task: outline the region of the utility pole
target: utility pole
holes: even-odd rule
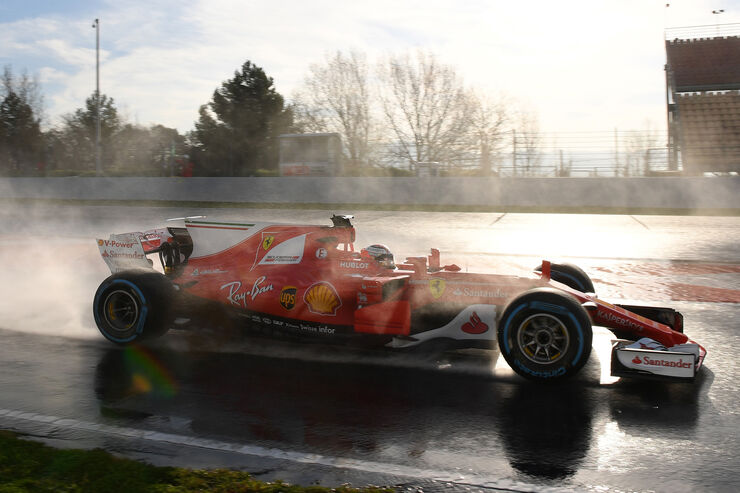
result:
[[[558,171],[556,172],[556,176],[560,177],[565,176],[564,169],[565,171],[564,164],[563,155],[563,151],[561,148],[559,151],[559,157],[560,165]]]
[[[716,9],[718,10],[713,10],[712,13],[714,15],[719,15],[725,12],[724,9]],[[720,30],[719,25],[720,27],[719,20],[716,25],[716,36],[719,36]],[[719,19],[719,18],[720,17],[716,18]]]
[[[96,105],[96,141],[95,145],[96,161],[96,176],[102,176],[101,153],[101,145],[100,141],[101,137],[101,125],[100,118],[101,114],[100,109],[100,84],[99,61],[99,47],[100,43],[99,38],[100,29],[99,24],[99,19],[96,18],[92,26],[96,31],[96,89],[95,93]]]
[[[619,152],[619,148],[618,131],[616,127],[614,129],[614,139],[615,157],[614,176],[619,176],[620,163]]]
[[[513,130],[512,145],[512,158],[513,176],[516,176],[517,172],[517,143],[516,130]]]

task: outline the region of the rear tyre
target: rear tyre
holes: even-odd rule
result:
[[[596,293],[592,282],[588,275],[579,267],[575,265],[567,263],[557,264],[553,263],[551,266],[551,279],[566,285],[576,290],[586,293]],[[542,270],[542,264],[534,270],[540,273]]]
[[[172,306],[176,291],[172,283],[163,275],[155,272],[125,271],[111,276],[101,283],[96,292],[93,304],[93,312],[96,323],[102,335],[112,342],[123,345],[158,337],[166,333],[172,320]]]
[[[590,356],[592,340],[592,330],[589,316],[577,300],[563,292],[550,288],[538,288],[526,292],[514,299],[503,312],[498,329],[498,339],[500,351],[511,368],[520,375],[531,380],[544,381],[560,380],[572,376],[582,368]]]

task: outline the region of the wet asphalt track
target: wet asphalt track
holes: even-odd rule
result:
[[[692,385],[609,379],[606,359],[610,333],[597,328],[591,361],[575,379],[561,385],[536,386],[517,377],[491,352],[470,352],[438,358],[358,352],[348,354],[336,348],[245,340],[233,334],[172,332],[150,346],[124,349],[111,346],[98,335],[89,310],[97,283],[108,274],[91,237],[160,226],[162,218],[198,212],[169,209],[28,206],[1,212],[0,260],[5,272],[0,293],[0,427],[14,429],[66,447],[95,446],[160,464],[242,468],[264,479],[281,478],[305,484],[389,484],[434,491],[491,488],[519,491],[740,491],[739,336],[740,304],[740,218],[364,212],[357,215],[358,243],[385,242],[400,256],[424,254],[432,246],[442,249],[443,263],[453,261],[468,269],[524,273],[542,258],[578,263],[591,274],[598,293],[606,299],[674,306],[684,313],[687,333],[709,349],[706,365]],[[327,211],[229,211],[207,211],[210,216],[327,223]]]

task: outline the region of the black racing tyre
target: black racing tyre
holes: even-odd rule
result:
[[[592,282],[588,275],[579,267],[575,265],[567,263],[557,264],[553,263],[551,266],[551,279],[566,285],[576,290],[586,293],[596,293]],[[540,273],[542,270],[542,264],[534,270]]]
[[[572,376],[582,368],[590,356],[592,340],[592,332],[590,319],[586,311],[574,297],[552,288],[536,288],[520,295],[510,302],[504,311],[500,320],[498,330],[498,341],[500,351],[511,368],[520,375],[531,380],[548,381],[558,380]]]
[[[176,291],[169,279],[157,272],[125,271],[111,276],[102,282],[96,292],[93,304],[93,312],[96,324],[104,337],[115,343],[123,345],[158,337],[166,333],[172,320],[171,316],[172,306]]]

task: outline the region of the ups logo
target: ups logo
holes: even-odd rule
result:
[[[280,297],[280,305],[287,310],[292,310],[295,306],[296,300],[297,288],[293,286],[286,286],[281,290]]]

